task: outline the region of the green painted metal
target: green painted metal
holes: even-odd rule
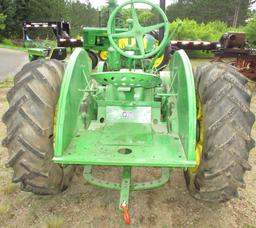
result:
[[[110,182],[93,177],[92,172],[92,166],[85,166],[84,169],[84,179],[89,183],[97,187],[106,188],[114,190],[116,190],[120,191],[121,187],[120,183],[116,183]]]
[[[116,8],[110,16],[108,23],[108,35],[110,43],[114,48],[117,51],[123,56],[133,59],[142,59],[151,57],[155,55],[160,51],[164,49],[169,41],[168,39],[169,35],[169,23],[167,17],[161,8],[152,3],[148,1],[142,0],[132,0],[131,2],[127,2],[120,5]],[[160,14],[164,22],[153,26],[144,27],[140,25],[137,13],[134,7],[134,3],[140,3],[145,4],[150,6]],[[132,27],[129,31],[123,32],[119,32],[115,31],[115,19],[117,14],[124,8],[129,5],[131,5],[132,19]],[[163,26],[165,30],[164,37],[160,45],[149,53],[145,53],[144,47],[144,43],[143,39],[144,35],[152,31],[162,28]],[[130,47],[126,50],[121,49],[118,45],[115,40],[122,38],[134,38],[136,41],[136,48]]]
[[[33,61],[39,59],[44,59],[48,57],[49,57],[50,52],[49,49],[37,48],[29,48],[28,51],[28,55],[29,61]]]
[[[101,60],[98,64],[97,68],[97,72],[100,73],[104,72],[105,71],[107,66],[106,67],[106,62],[102,61]]]
[[[159,179],[147,182],[141,183],[135,183],[131,185],[130,190],[133,191],[150,190],[158,188],[163,186],[169,181],[170,177],[170,169],[168,168],[162,168],[161,173],[161,177]]]
[[[91,74],[87,67],[81,63],[86,60],[89,62],[86,54],[81,48],[74,52],[65,74],[60,97],[57,127],[57,145],[55,151],[54,161],[63,164],[96,165],[131,166],[183,167],[195,167],[195,159],[196,125],[195,118],[196,114],[195,95],[192,68],[184,51],[176,52],[173,58],[170,79],[162,82],[170,84],[162,86],[170,90],[159,93],[155,89],[161,80],[158,76],[158,82],[148,88],[143,88],[149,85],[141,83],[141,88],[133,88],[134,84],[130,79],[137,74],[138,79],[143,78],[148,78],[150,82],[155,75],[126,72],[104,72]],[[79,111],[82,100],[87,92],[92,92],[97,93],[97,89],[91,91],[88,80],[93,79],[100,84],[107,84],[106,80],[114,82],[116,78],[123,77],[125,74],[125,85],[119,83],[116,85],[110,82],[108,86],[100,85],[104,88],[99,94],[93,96],[98,108],[96,120],[92,120],[85,131],[83,123],[79,121]],[[161,108],[167,106],[173,106],[172,113],[167,113],[165,122],[161,117]],[[125,148],[131,150],[133,153],[124,155],[117,152]],[[154,101],[156,97],[161,98],[161,102]]]
[[[123,172],[122,176],[121,183],[116,183],[103,180],[97,178],[93,176],[92,171],[92,166],[85,166],[84,171],[84,177],[87,182],[97,187],[105,188],[120,191],[119,208],[122,213],[124,209],[120,206],[125,205],[128,209],[130,191],[135,191],[150,190],[155,189],[161,187],[167,183],[169,181],[170,177],[170,170],[167,168],[162,168],[161,171],[161,177],[158,179],[146,182],[138,183],[134,183],[131,181],[132,169],[131,167],[126,167],[128,166],[123,167]]]
[[[99,84],[104,85],[112,85],[116,87],[124,87],[135,88],[139,87],[148,88],[153,88],[160,85],[161,83],[161,79],[156,75],[142,72],[142,73],[138,72],[134,72],[129,71],[125,72],[111,72],[93,73],[91,77],[96,80]]]
[[[120,201],[119,206],[123,204],[128,205],[130,191],[136,191],[156,188],[164,185],[170,179],[170,167],[187,169],[196,166],[195,148],[196,144],[196,102],[195,89],[192,68],[185,51],[177,51],[173,56],[169,72],[158,72],[145,66],[145,60],[137,60],[151,53],[161,53],[166,46],[166,41],[172,36],[167,31],[167,38],[156,51],[152,49],[148,53],[142,46],[140,39],[146,30],[158,28],[161,24],[156,26],[143,28],[139,25],[133,3],[146,3],[152,6],[153,4],[143,0],[131,0],[131,2],[125,3],[116,8],[110,17],[109,28],[111,32],[109,35],[113,40],[129,36],[128,44],[131,43],[131,36],[137,40],[137,50],[132,47],[121,51],[134,50],[133,54],[127,56],[126,62],[127,69],[119,69],[123,66],[121,53],[115,45],[109,48],[108,62],[100,62],[96,72],[92,72],[90,60],[84,49],[76,49],[71,56],[65,71],[58,105],[55,146],[53,161],[63,165],[79,165],[84,166],[84,178],[93,185],[120,191]],[[131,172],[133,167],[162,167],[161,179],[143,183],[133,183],[131,179]],[[118,166],[123,167],[123,175],[120,183],[109,182],[93,176],[93,166]],[[133,17],[131,30],[116,32],[111,24],[117,12],[129,4],[132,6]],[[138,34],[136,29],[141,29],[142,33]],[[165,28],[170,27],[164,23]],[[139,65],[140,69],[136,69]]]
[[[77,49],[72,56],[65,74],[60,96],[57,126],[57,136],[54,161],[63,164],[96,165],[127,166],[185,167],[195,167],[195,155],[196,127],[195,116],[196,112],[193,76],[191,66],[184,51],[176,52],[173,58],[170,79],[144,73],[122,72],[104,72],[92,74],[83,61],[89,62],[88,57],[82,49]],[[98,109],[96,120],[91,119],[85,131],[84,125],[80,120],[79,113],[82,100],[89,92],[93,92],[92,96]],[[152,82],[152,78],[157,78],[157,83],[150,86],[142,82],[139,88],[134,88],[134,82],[129,79],[133,77],[144,78]],[[89,82],[90,78],[99,83],[98,89],[90,89]],[[125,85],[121,83],[115,85],[106,81],[114,81],[118,78],[125,77]],[[167,113],[164,122],[160,114],[170,109],[173,105],[172,113]],[[131,154],[122,154],[118,152],[123,149],[131,149]],[[162,82],[163,86],[156,87]],[[156,98],[161,100],[155,102]],[[169,88],[168,91],[162,88]],[[89,115],[84,112],[84,116]]]
[[[83,37],[83,46],[85,50],[89,50],[90,49],[96,51],[108,51],[108,49],[110,46],[109,38],[108,37],[107,28],[86,27],[85,27],[82,31]],[[123,32],[127,31],[127,29],[117,29],[117,32]]]
[[[117,52],[116,52],[114,48],[110,47],[108,49],[108,56],[107,61],[109,68],[110,71],[119,71],[121,68],[122,64],[120,60],[121,58],[120,59],[120,54]]]
[[[158,41],[151,35],[147,34],[145,34],[144,38],[143,36],[143,41],[144,41],[146,45],[145,46],[145,53],[149,53],[153,51],[155,48]]]
[[[79,132],[79,137],[75,137],[65,152],[61,157],[55,157],[54,161],[58,163],[65,164],[94,165],[128,166],[161,167],[195,167],[195,161],[188,161],[180,140],[178,135],[169,134],[160,130],[165,130],[166,126],[159,125],[155,126],[156,130],[159,130],[159,134],[154,132],[149,124],[125,123],[119,123],[108,125],[101,124],[98,122],[92,122],[91,125],[87,131]],[[132,154],[120,154],[119,151],[125,148],[131,150]]]
[[[150,181],[138,183],[130,182],[130,186],[129,187],[130,191],[131,191],[152,190],[163,186],[164,185],[169,181],[170,177],[170,169],[168,168],[162,168],[161,171],[161,177],[158,179]],[[121,189],[121,184],[119,183],[107,181],[94,177],[92,171],[93,170],[92,166],[85,166],[84,169],[84,177],[87,182],[97,187],[110,189],[120,191]],[[124,168],[128,168],[130,167],[126,167]]]
[[[121,184],[120,195],[119,205],[123,205],[124,204],[128,206],[129,202],[130,187],[131,183],[131,167],[123,167],[123,172]],[[123,211],[123,210],[120,206],[120,210]]]
[[[80,122],[79,111],[81,103],[85,95],[83,91],[90,88],[91,63],[87,54],[82,48],[77,48],[71,56],[65,71],[61,88],[60,96],[58,104],[57,122],[56,131],[55,156],[61,156],[63,152],[69,145],[76,133]]]
[[[196,100],[194,80],[192,67],[187,55],[183,50],[175,52],[171,62],[170,69],[172,81],[170,87],[172,93],[177,94],[177,98],[175,100],[173,97],[173,102],[175,102],[177,107],[176,114],[175,118],[179,121],[176,129],[172,129],[177,133],[178,133],[185,152],[187,157],[189,161],[195,161],[196,134]],[[171,121],[174,122],[174,120]]]

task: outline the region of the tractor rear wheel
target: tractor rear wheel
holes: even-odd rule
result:
[[[52,162],[53,153],[54,127],[54,119],[56,107],[58,101],[62,79],[64,72],[64,64],[56,60],[36,60],[24,66],[22,70],[14,77],[14,85],[8,93],[7,97],[9,104],[9,108],[2,118],[7,127],[7,136],[3,141],[3,146],[8,147],[9,159],[6,165],[13,168],[14,172],[13,177],[13,182],[20,182],[22,190],[32,192],[38,194],[55,194],[65,190],[69,185],[74,173],[74,166],[69,166],[63,167]]]
[[[251,130],[255,119],[254,115],[250,110],[251,95],[246,86],[247,79],[242,75],[233,67],[229,65],[221,63],[207,63],[199,66],[195,73],[195,82],[198,100],[198,107],[201,106],[202,114],[198,121],[200,128],[200,133],[201,149],[200,163],[196,169],[188,169],[185,173],[186,182],[189,190],[194,197],[205,201],[220,202],[224,202],[234,197],[238,197],[238,187],[244,187],[243,177],[246,170],[250,170],[251,167],[248,162],[249,152],[254,146],[254,141],[251,137]]]

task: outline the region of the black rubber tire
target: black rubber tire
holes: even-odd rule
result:
[[[34,61],[38,60],[38,56],[32,55],[31,63],[33,61]]]
[[[54,115],[56,105],[58,101],[62,79],[64,72],[64,64],[56,60],[36,60],[25,65],[21,71],[14,77],[14,85],[7,94],[7,98],[9,103],[9,108],[2,118],[7,127],[7,136],[3,141],[3,146],[8,147],[9,159],[6,165],[13,168],[14,172],[13,177],[13,182],[20,182],[22,190],[44,195],[49,194],[55,194],[65,190],[70,183],[74,173],[75,167],[71,166],[62,167],[52,161],[53,153],[53,137]]]
[[[92,69],[95,69],[98,64],[99,60],[98,61],[98,57],[94,52],[87,50],[87,52],[89,56],[92,61]]]
[[[251,130],[255,119],[254,115],[250,110],[251,95],[246,86],[247,79],[232,66],[222,63],[209,63],[198,66],[195,73],[195,83],[197,91],[201,101],[203,114],[203,135],[204,135],[202,159],[197,173],[193,175],[188,169],[185,173],[185,176],[188,188],[190,192],[195,198],[206,201],[217,202],[224,202],[230,199],[238,196],[238,187],[245,187],[243,177],[246,170],[252,169],[248,162],[249,152],[255,145],[254,141],[251,137]]]

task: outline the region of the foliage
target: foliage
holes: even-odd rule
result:
[[[5,29],[5,28],[6,24],[5,26],[6,15],[5,15],[1,13],[0,14],[0,31],[4,29]]]
[[[73,34],[78,34],[81,30],[81,26],[94,26],[98,25],[98,14],[97,10],[93,8],[88,0],[83,3],[77,0],[73,1],[69,0],[46,0],[42,1],[34,0],[0,0],[0,12],[7,16],[5,21],[6,27],[0,34],[4,36],[9,38],[14,37],[22,37],[22,23],[25,21],[40,21],[44,20],[54,21],[56,20],[61,21],[63,20],[71,22],[72,26],[72,30]]]
[[[254,15],[248,22],[245,27],[244,29],[247,35],[248,40],[250,44],[256,48],[256,15]]]
[[[47,228],[59,228],[63,227],[64,222],[64,218],[61,216],[55,215],[53,215],[49,217],[47,221]]]
[[[15,14],[15,10],[14,3],[13,1],[5,0],[0,0],[0,12],[6,15],[5,24],[6,25],[4,30],[0,31],[0,36],[10,37],[13,32],[14,30],[15,32],[15,26],[16,24],[14,20]]]
[[[157,14],[153,14],[155,13],[151,10],[147,9],[138,9],[136,10],[137,12],[140,23],[144,26],[147,26],[152,25],[158,23],[158,17],[155,17],[159,15]],[[122,17],[122,19],[125,23],[127,20],[127,19],[131,18],[131,14],[132,14],[130,9],[123,9],[121,13]]]
[[[75,1],[71,1],[67,3],[66,8],[66,15],[65,20],[70,22],[72,26],[71,25],[72,30],[72,34],[76,35],[81,34],[82,27],[93,27],[98,26],[99,13],[96,9],[92,7],[91,3],[87,0],[86,3],[81,3],[81,2],[77,0]]]
[[[225,33],[231,31],[243,31],[243,28],[237,28],[229,27],[226,23],[219,21],[214,21],[204,24],[206,23],[199,23],[194,20],[184,19],[185,20],[177,19],[170,24],[170,29],[172,32],[176,26],[180,23],[183,25],[181,27],[173,39],[175,40],[208,41],[219,41],[220,37]],[[201,51],[187,51],[190,57],[202,58],[211,57],[212,53],[205,52]]]
[[[213,41],[218,41],[222,35],[226,32],[231,31],[237,31],[241,30],[241,28],[237,28],[229,27],[224,22],[218,21],[214,21],[204,24],[206,23],[199,23],[194,20],[185,19],[183,20],[178,19],[171,23],[170,27],[171,31],[179,24],[177,23],[182,23],[182,27],[179,30],[174,39],[181,40],[192,40]]]
[[[3,45],[9,46],[13,46],[13,42],[9,39],[3,38],[1,42]]]
[[[206,23],[210,21],[221,20],[229,25],[233,25],[234,23],[238,25],[243,25],[247,16],[248,10],[250,6],[250,0],[214,0],[216,1],[208,0],[178,0],[177,2],[167,7],[167,13],[169,20],[173,21],[177,18],[185,19],[186,18],[194,19],[198,22],[202,22]],[[237,17],[235,16],[237,12]]]
[[[158,21],[158,14],[152,11],[154,10],[144,9],[136,9],[140,23],[145,26],[156,24]],[[117,19],[116,23],[118,27],[128,27],[127,19],[131,18],[131,9],[127,8],[123,8],[125,9],[122,9],[121,13],[117,15]],[[106,27],[107,25],[108,20],[109,16],[109,11],[108,7],[105,6],[101,8],[101,23],[103,27]]]
[[[7,185],[3,187],[3,192],[5,195],[9,195],[14,193],[17,192],[18,188],[18,185],[16,184],[11,183],[7,184]]]
[[[101,25],[106,27],[109,15],[109,10],[107,6],[101,7],[100,14],[97,9],[93,8],[89,0],[46,0],[42,1],[34,0],[0,0],[0,36],[10,38],[22,38],[22,22],[26,20],[64,20],[71,23],[71,34],[75,37],[81,34],[81,28],[85,26],[90,27],[98,26],[99,22],[99,15],[101,14]],[[241,28],[236,29],[228,26],[234,21],[234,15],[237,9],[239,9],[238,20],[238,24],[243,24],[246,18],[247,12],[252,0],[219,0],[214,1],[210,0],[175,0],[177,2],[167,7],[167,17],[172,21],[171,30],[176,26],[180,17],[183,25],[175,39],[206,40],[217,41],[224,32],[241,30]],[[143,25],[147,26],[158,22],[158,13],[150,9],[137,9],[138,16]],[[246,25],[245,30],[251,43],[255,44],[255,34],[256,24],[254,19]],[[54,36],[46,30],[42,31],[38,28],[34,33],[31,29],[32,38],[39,37],[46,40],[47,46],[47,39],[54,40]],[[130,9],[125,9],[117,16],[121,26],[127,25],[127,20],[131,14]]]

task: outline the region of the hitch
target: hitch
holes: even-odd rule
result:
[[[128,212],[128,207],[126,203],[127,202],[123,202],[120,206],[121,209],[123,213],[124,220],[127,225],[130,225],[131,224],[131,220]]]
[[[85,166],[84,171],[84,177],[87,182],[95,186],[100,187],[106,188],[119,191],[120,193],[119,208],[123,216],[125,222],[128,226],[131,222],[131,219],[128,210],[129,199],[130,191],[150,190],[151,189],[159,188],[166,184],[169,181],[170,177],[170,169],[168,168],[162,168],[161,171],[161,177],[158,179],[152,181],[140,183],[131,183],[131,173],[132,167],[126,167],[128,166],[123,167],[123,173],[121,183],[116,183],[110,182],[103,180],[101,180],[93,176],[92,171],[92,166]]]
[[[131,182],[131,167],[124,167],[123,170],[123,174],[121,183],[120,196],[120,209],[123,214],[124,220],[127,225],[129,225],[131,222],[130,215],[129,217],[128,210],[129,197]]]

